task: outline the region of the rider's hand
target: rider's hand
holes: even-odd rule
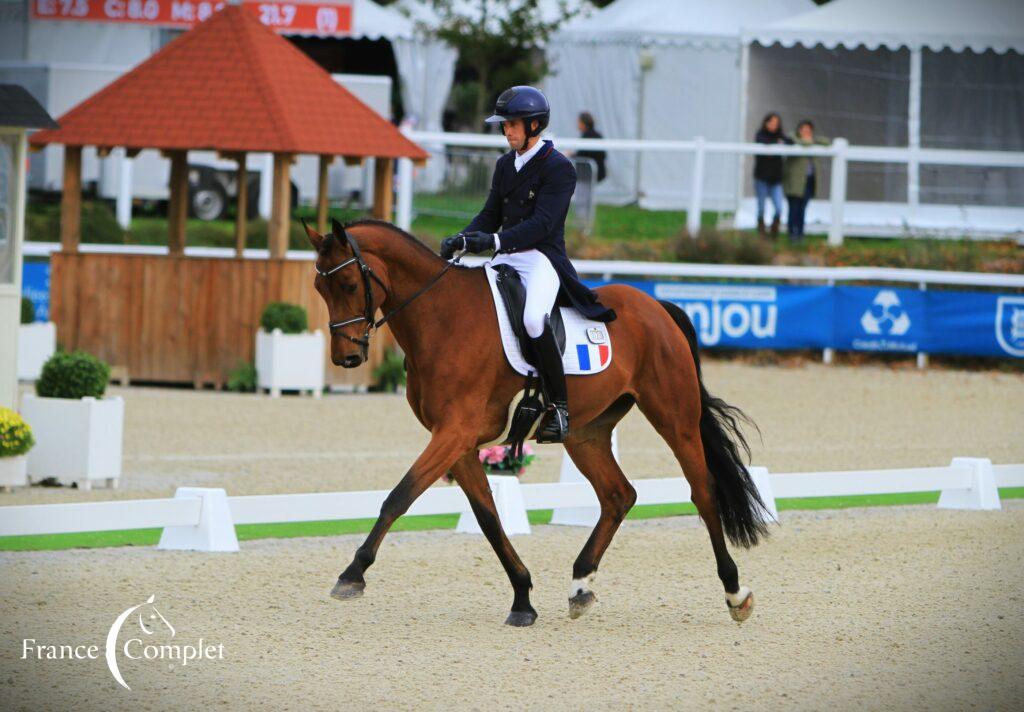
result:
[[[495,245],[494,235],[490,233],[478,232],[472,232],[464,235],[465,243],[465,249],[469,252],[476,254],[494,249]]]
[[[464,249],[466,246],[463,234],[459,234],[443,239],[441,243],[440,256],[446,260],[451,259],[457,251]]]

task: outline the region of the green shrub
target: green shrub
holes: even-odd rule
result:
[[[21,305],[20,324],[29,324],[35,322],[35,306],[29,298],[23,296],[21,299]]]
[[[26,454],[35,443],[34,437],[31,429],[16,411],[5,408],[0,408],[0,457],[12,457]]]
[[[235,392],[253,392],[256,390],[257,378],[257,372],[253,363],[239,362],[229,375],[227,386],[228,390]]]
[[[394,350],[390,350],[385,353],[383,361],[374,370],[372,375],[382,391],[395,392],[400,385],[405,387],[407,378],[404,355]]]
[[[39,379],[36,384],[37,394],[42,397],[77,399],[89,396],[99,398],[103,396],[110,376],[110,367],[98,358],[82,351],[77,351],[72,353],[58,352],[49,358],[44,365]]]
[[[286,334],[297,334],[306,331],[308,324],[308,317],[305,309],[299,305],[283,302],[272,302],[266,306],[261,316],[260,325],[266,332],[272,332],[276,327]]]

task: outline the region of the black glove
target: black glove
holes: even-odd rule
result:
[[[495,245],[494,235],[490,233],[478,232],[472,232],[464,235],[465,244],[465,248],[468,252],[476,254],[494,249]]]
[[[460,233],[459,234],[443,239],[441,243],[440,255],[443,259],[448,260],[452,258],[456,252],[465,248],[464,234]]]

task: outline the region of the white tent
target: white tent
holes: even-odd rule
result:
[[[802,118],[812,118],[821,133],[845,137],[855,144],[910,147],[1024,151],[1024,2],[1017,0],[834,0],[816,10],[762,26],[747,22],[743,40],[749,52],[749,84],[745,88],[746,134],[751,134],[766,111],[780,111],[789,130]],[[1022,169],[853,163],[850,167],[847,188],[849,199],[871,207],[862,211],[864,218],[883,220],[876,228],[882,233],[899,224],[928,223],[927,211],[946,214],[956,205],[962,213],[987,214],[995,221],[987,226],[963,224],[962,229],[997,228],[1000,219],[991,206],[1016,206],[1018,215],[1002,214],[1020,227],[1024,176]],[[827,182],[819,187],[819,195],[827,194]],[[856,220],[856,205],[846,218]]]
[[[598,130],[607,138],[690,139],[699,135],[709,140],[736,140],[741,131],[741,28],[791,16],[813,7],[811,0],[718,0],[712,4],[695,0],[619,0],[588,17],[569,23],[550,43],[546,52],[553,72],[544,85],[553,106],[552,131],[557,135],[575,135],[577,113],[585,110],[594,114]],[[691,161],[679,155],[624,152],[608,154],[608,177],[597,194],[609,202],[634,202],[650,208],[684,208],[689,194]],[[738,162],[734,157],[708,156],[706,166],[705,205],[711,209],[732,210],[735,205]]]

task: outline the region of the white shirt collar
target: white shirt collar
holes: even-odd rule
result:
[[[544,144],[544,140],[538,140],[533,147],[523,154],[516,153],[514,163],[516,171],[519,172],[526,163],[528,162],[537,154]]]

